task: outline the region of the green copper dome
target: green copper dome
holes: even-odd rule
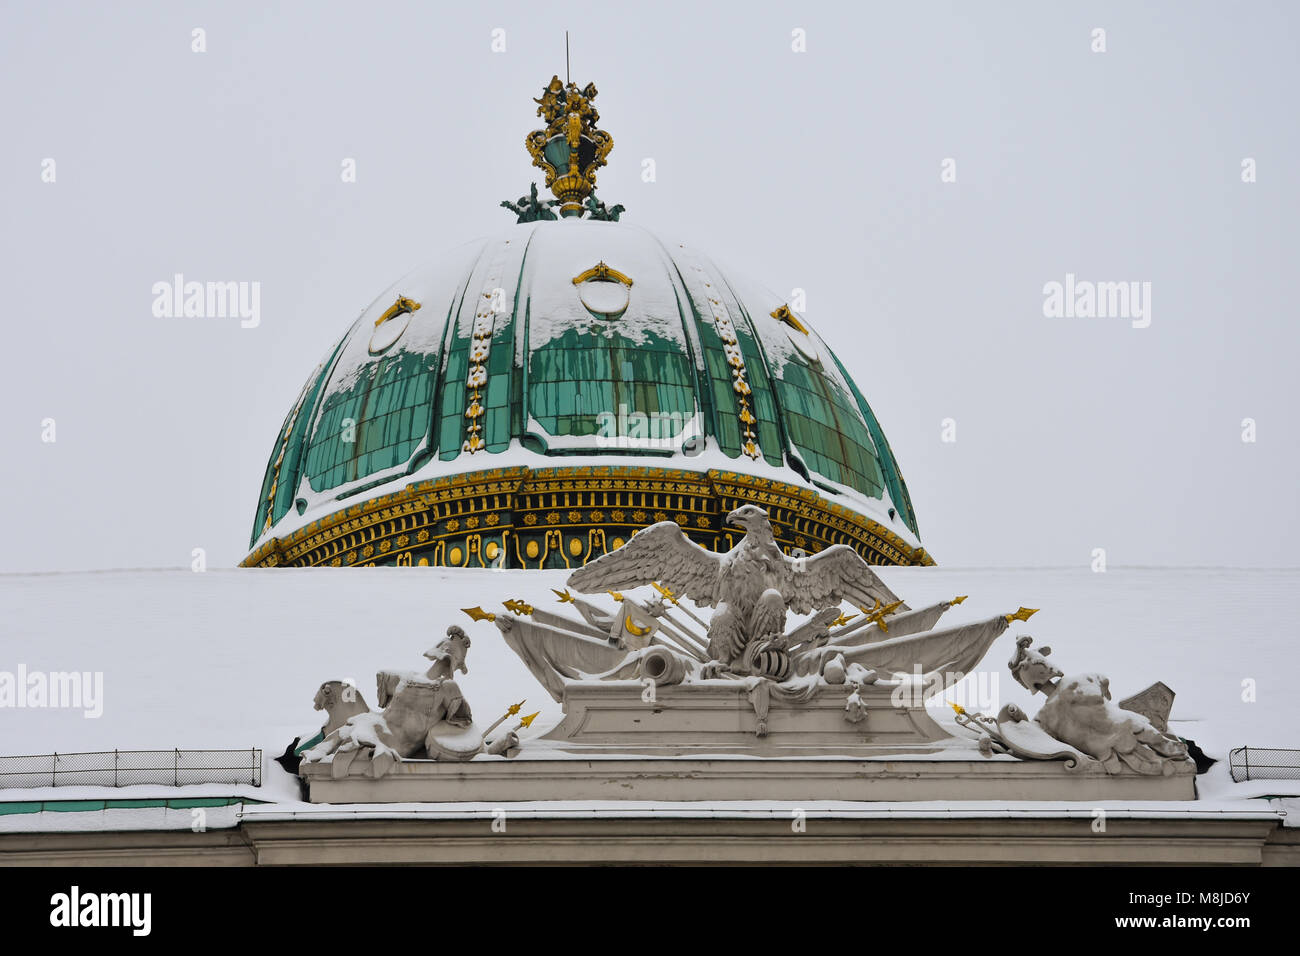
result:
[[[397,492],[436,488],[455,477],[490,471],[518,475],[560,467],[570,474],[655,475],[671,490],[670,472],[749,478],[832,512],[856,516],[895,551],[874,557],[899,563],[926,561],[906,487],[887,441],[861,392],[818,334],[780,298],[740,276],[725,274],[704,254],[625,222],[564,219],[519,224],[499,236],[468,244],[401,279],[365,310],[310,377],[277,435],[257,505],[249,563],[260,563],[291,535],[297,539],[339,524],[329,516],[357,514],[354,505]],[[423,542],[398,533],[383,554],[339,544],[329,564],[386,563],[442,540],[444,564],[454,545],[463,558],[485,542],[460,542],[468,528],[444,515],[428,524]],[[663,512],[686,509],[702,543],[725,545],[704,504],[654,504],[625,513],[604,549]],[[503,500],[478,533],[512,526],[525,537],[531,527]],[[574,521],[557,499],[536,514],[560,528],[592,526],[591,514]],[[833,538],[797,533],[799,506],[792,503],[788,542],[812,552]],[[495,551],[512,552],[507,535]]]

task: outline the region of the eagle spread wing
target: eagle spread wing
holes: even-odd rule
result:
[[[794,613],[804,613],[837,605],[845,599],[861,607],[871,608],[877,600],[884,605],[900,600],[878,577],[856,551],[848,545],[835,545],[809,557],[786,560],[790,570],[783,592],[788,608]],[[904,604],[898,610],[908,609]]]
[[[688,597],[700,604],[715,605],[719,598],[719,583],[722,557],[690,541],[675,523],[668,521],[651,525],[634,534],[625,545],[574,571],[567,580],[569,586],[582,593],[592,593],[604,590],[632,588],[658,582],[680,595]]]

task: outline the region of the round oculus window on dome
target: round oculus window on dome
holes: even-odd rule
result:
[[[788,305],[783,304],[769,314],[783,325],[785,333],[798,352],[811,362],[820,364],[820,356],[807,327]]]
[[[409,326],[411,319],[411,312],[402,312],[384,322],[376,328],[369,341],[369,353],[374,354],[382,353],[395,344]]]
[[[375,329],[370,338],[368,348],[370,354],[377,355],[387,350],[400,338],[410,324],[413,313],[421,308],[421,303],[399,295],[394,302],[375,322]]]
[[[578,286],[579,297],[584,306],[594,317],[606,319],[616,319],[623,315],[628,306],[630,298],[630,288],[619,281],[594,279],[582,282]]]
[[[572,282],[577,288],[580,299],[587,311],[597,318],[609,320],[616,319],[623,315],[628,306],[633,280],[629,276],[601,261],[573,278]]]
[[[785,331],[787,336],[798,352],[811,362],[820,363],[820,356],[811,336],[796,329],[787,327]]]

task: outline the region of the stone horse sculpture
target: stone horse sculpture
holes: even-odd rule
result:
[[[333,680],[322,683],[313,701],[314,709],[326,711],[327,719],[321,730],[322,739],[340,727],[355,715],[368,712],[369,708],[360,693],[354,685],[343,681]]]
[[[321,684],[313,700],[314,710],[326,712],[326,720],[317,734],[305,743],[301,743],[301,736],[295,737],[282,754],[274,759],[289,773],[297,774],[302,758],[302,753],[316,746],[355,715],[369,712],[369,708],[355,685],[348,681],[330,680]]]
[[[452,676],[457,670],[467,674],[466,659],[471,641],[462,629],[453,625],[447,629],[447,636],[424,655],[434,662],[426,673],[381,671],[376,675],[380,712],[369,711],[364,705],[331,728],[320,742],[301,755],[304,762],[330,762],[332,777],[346,777],[353,763],[362,756],[368,760],[367,773],[374,778],[385,775],[402,759],[468,760],[485,750],[484,733],[474,725],[471,708]],[[337,696],[331,682],[323,686],[316,698],[332,700]],[[494,754],[503,749],[492,747]]]

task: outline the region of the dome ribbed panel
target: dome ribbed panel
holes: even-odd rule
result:
[[[903,521],[912,532],[919,537],[919,528],[908,490],[891,447],[867,401],[833,352],[829,352],[831,358],[849,386],[879,450],[879,458],[887,488]]]
[[[302,473],[302,452],[309,426],[324,383],[350,334],[351,329],[334,347],[305,386],[297,401],[286,417],[268,462],[250,541],[250,547],[267,527],[267,513],[270,509],[272,525],[290,510]],[[272,501],[272,487],[276,490]]]
[[[685,244],[665,242],[633,224],[569,220],[518,225],[499,237],[468,244],[403,277],[366,309],[300,392],[275,441],[255,512],[254,543],[287,516],[301,497],[302,524],[362,500],[369,490],[417,474],[421,481],[518,463],[518,449],[562,465],[566,457],[606,458],[612,466],[631,456],[664,458],[667,467],[746,471],[818,490],[902,534],[917,527],[906,485],[883,432],[862,394],[832,352],[801,315],[790,324],[775,316],[783,300]],[[401,296],[420,303],[396,338],[376,355],[370,351],[377,324]],[[700,466],[683,442],[688,434],[710,438],[708,464]],[[619,301],[614,292],[627,289],[622,311],[591,305]],[[622,437],[653,439],[652,444],[621,443]],[[472,454],[465,449],[475,434],[481,442]],[[899,512],[897,524],[887,513],[889,503]],[[616,282],[618,286],[592,288],[591,282]]]

